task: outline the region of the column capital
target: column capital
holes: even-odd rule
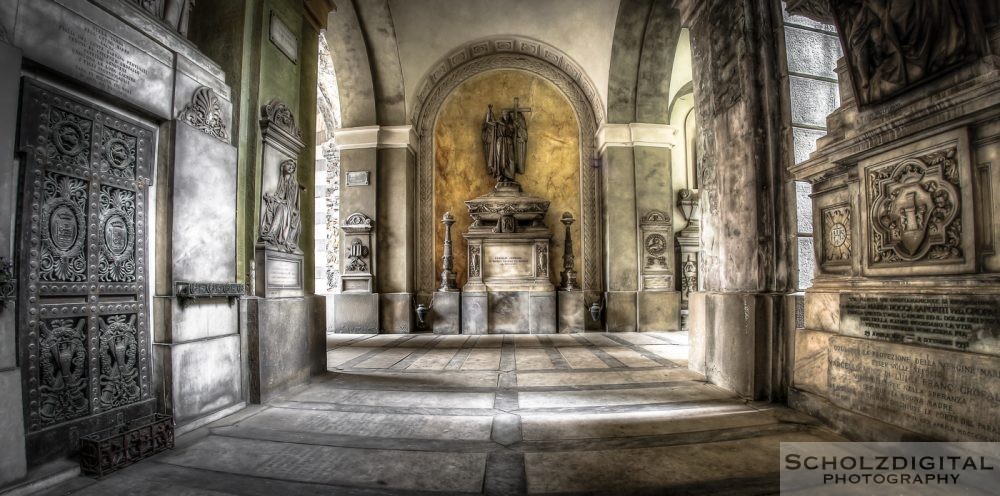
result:
[[[631,147],[640,146],[649,147],[672,148],[677,145],[679,132],[677,127],[664,124],[638,123],[630,123],[626,124],[602,124],[596,134],[596,138],[598,153],[603,155],[607,147]]]
[[[412,125],[396,126],[379,126],[375,125],[350,128],[340,128],[334,130],[334,145],[339,150],[373,148],[408,148],[415,154],[419,149],[419,137]]]

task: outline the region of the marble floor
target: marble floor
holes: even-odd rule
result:
[[[428,335],[328,335],[328,374],[263,406],[255,406],[178,439],[178,447],[99,481],[78,477],[44,494],[296,495],[545,494],[777,494],[780,441],[835,441],[840,439],[808,417],[779,406],[745,402],[686,368],[687,341],[684,333],[598,333],[571,335],[442,336]]]

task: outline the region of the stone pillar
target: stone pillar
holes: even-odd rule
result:
[[[584,293],[578,282],[576,273],[573,268],[574,262],[573,242],[571,235],[571,226],[575,220],[569,212],[565,212],[560,219],[565,228],[563,259],[563,268],[559,290],[557,294],[557,310],[558,316],[557,331],[561,333],[586,332],[589,318]],[[591,326],[596,323],[592,322]]]
[[[441,275],[441,285],[432,297],[431,312],[430,316],[434,333],[439,334],[457,334],[461,332],[461,294],[457,286],[453,269],[454,264],[452,234],[451,228],[455,221],[454,217],[450,212],[446,212],[442,219],[442,223],[445,227],[445,236],[442,260],[443,269]]]
[[[706,374],[709,380],[749,398],[761,398],[775,392],[771,382],[772,366],[780,366],[775,348],[780,347],[783,294],[788,291],[789,224],[776,210],[788,206],[783,173],[788,156],[783,137],[783,106],[788,98],[782,93],[774,34],[781,17],[780,4],[764,0],[679,1],[683,24],[691,30],[692,59],[705,62],[695,64],[693,84],[700,131],[698,172],[702,209],[702,296],[693,293],[689,301],[691,317],[691,366]]]
[[[654,210],[664,212],[668,220],[672,215],[672,202],[664,200],[671,196],[670,149],[674,144],[676,128],[664,124],[630,123],[626,124],[606,124],[598,130],[597,140],[604,173],[604,200],[607,247],[605,253],[608,278],[604,315],[607,330],[620,332],[677,330],[677,310],[679,298],[672,289],[644,288],[646,241],[639,229],[641,218]],[[673,253],[669,248],[661,257],[668,268],[673,265]]]
[[[360,213],[372,219],[379,232],[370,248],[374,265],[372,293],[376,295],[375,304],[365,303],[363,311],[354,314],[355,318],[366,317],[364,322],[339,317],[339,310],[348,308],[337,302],[357,299],[359,297],[335,298],[338,332],[348,332],[352,329],[368,332],[386,332],[407,333],[416,330],[413,296],[415,257],[413,241],[414,222],[413,211],[415,188],[415,155],[418,139],[411,126],[365,126],[334,130],[334,141],[341,154],[341,199],[342,225],[350,212]],[[342,240],[342,250],[351,249]]]

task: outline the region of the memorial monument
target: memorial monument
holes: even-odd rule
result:
[[[482,137],[486,172],[497,181],[490,193],[465,202],[473,221],[465,235],[468,252],[468,279],[462,292],[462,332],[469,334],[500,333],[551,333],[556,331],[556,304],[555,289],[550,279],[549,252],[552,234],[543,221],[551,202],[525,193],[515,177],[525,171],[528,133],[525,115],[531,108],[521,108],[516,97],[513,106],[495,115],[492,104],[488,108],[482,128]]]

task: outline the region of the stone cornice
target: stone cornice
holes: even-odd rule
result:
[[[419,138],[413,126],[408,125],[404,126],[367,126],[337,129],[333,133],[334,137],[333,141],[336,148],[340,150],[375,148],[408,148],[415,153],[419,150]]]
[[[637,146],[667,148],[672,148],[677,145],[678,135],[678,129],[674,126],[662,124],[638,123],[630,123],[628,124],[604,124],[597,130],[596,137],[598,154],[603,154],[608,147],[633,147]]]

